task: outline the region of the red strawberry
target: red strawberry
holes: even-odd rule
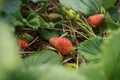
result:
[[[19,44],[22,50],[23,49],[24,49],[28,47],[28,42],[24,40],[20,39],[19,40]]]
[[[94,27],[99,26],[102,22],[104,18],[104,15],[102,14],[94,14],[96,15],[89,16],[88,20],[90,24]]]
[[[50,44],[54,46],[61,54],[61,55],[65,56],[63,55],[67,55],[70,54],[73,50],[73,46],[71,42],[71,41],[66,38],[55,37],[51,37],[53,38],[50,38],[49,43],[50,41]]]

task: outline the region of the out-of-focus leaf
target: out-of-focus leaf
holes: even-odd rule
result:
[[[66,6],[67,8],[71,8],[76,11],[78,12],[82,12],[83,14],[88,15],[94,14],[99,12],[102,4],[102,0],[59,0],[61,4]]]
[[[99,72],[101,71],[97,69],[99,68],[95,68],[98,66],[90,67],[91,66],[87,67],[87,66],[85,67],[80,69],[80,71],[77,71],[73,69],[64,67],[63,66],[55,65],[45,65],[41,66],[31,65],[30,67],[26,68],[22,68],[18,70],[12,74],[11,73],[11,77],[8,78],[11,80],[106,80],[106,78]]]
[[[120,43],[119,45],[120,41],[120,29],[116,31],[114,31],[113,35],[112,35],[107,39],[105,40],[103,45],[102,46],[101,52],[102,54],[101,58],[104,65],[103,67],[106,77],[107,75],[108,80],[120,80],[120,75],[119,77],[120,71],[120,48],[119,50]]]
[[[1,8],[3,4],[3,0],[0,0],[0,10],[1,12]]]
[[[86,66],[80,68],[79,73],[80,71],[80,76],[81,74],[86,76],[88,79],[89,80],[106,80],[106,75],[105,77],[103,73],[101,73],[101,64],[100,63],[98,64],[91,64],[90,66],[90,64]]]
[[[8,15],[4,13],[1,13],[0,20],[3,20],[10,24],[14,22],[14,17],[10,14]]]
[[[1,21],[0,22],[0,71],[2,69],[3,70],[10,71],[16,69],[18,67],[20,60],[18,47],[17,43],[17,39],[16,41],[14,34],[13,36],[13,31],[11,27],[12,26],[10,26],[5,23]]]
[[[114,6],[112,6],[106,10],[109,12],[110,16],[112,19],[112,20],[116,22],[116,20],[117,22],[119,18],[119,14],[116,7]]]
[[[4,0],[3,11],[8,14],[14,13],[18,10],[19,10],[21,4],[21,0],[11,0],[13,1],[9,0]]]
[[[6,14],[5,12],[1,12],[0,14],[0,18],[1,20],[5,20],[6,22],[11,24],[14,25],[25,25],[23,23],[23,19],[21,13],[18,11],[12,14]]]
[[[19,69],[19,70],[15,72],[10,74],[12,76],[8,77],[8,80],[90,80],[84,75],[80,75],[74,70],[65,68],[65,67],[58,66],[52,65],[54,66],[47,65],[45,66],[40,67],[36,66],[32,66],[28,68]]]
[[[80,46],[78,46],[78,51],[89,61],[95,61],[95,62],[99,59],[98,55],[100,52],[100,47],[103,41],[103,39],[99,37],[95,37],[97,38],[92,38],[88,40],[87,40],[80,44]]]
[[[13,72],[8,76],[7,75],[7,80],[41,80],[38,78],[42,77],[40,75],[41,73],[38,67],[32,67],[35,65],[32,66],[28,68],[26,68],[22,67],[17,70]]]
[[[62,63],[62,60],[58,54],[52,51],[48,50],[44,51],[41,51],[37,52],[29,57],[28,57],[23,60],[26,67],[27,66],[37,65],[42,66],[48,64],[53,64],[51,65],[60,64]]]
[[[103,5],[106,9],[109,8],[115,4],[116,0],[102,0],[103,4]]]
[[[46,67],[44,66],[40,69],[42,74],[41,73],[41,77],[40,80],[88,80],[88,78],[84,75],[80,75],[75,71],[71,69],[69,69],[59,66],[52,66]],[[55,74],[56,74],[56,75],[55,76]]]

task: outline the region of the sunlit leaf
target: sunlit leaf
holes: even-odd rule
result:
[[[80,44],[80,46],[78,48],[79,52],[89,61],[95,61],[99,59],[98,55],[100,52],[100,46],[102,45],[103,39],[98,37],[94,38],[87,40]]]
[[[99,12],[102,4],[102,1],[100,0],[59,0],[61,4],[67,7],[67,8],[71,8],[78,12],[82,12],[83,14],[88,15],[94,14]]]

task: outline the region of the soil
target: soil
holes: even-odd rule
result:
[[[120,16],[120,0],[116,3],[116,5],[118,9],[119,14]]]

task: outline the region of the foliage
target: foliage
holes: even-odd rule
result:
[[[18,54],[19,52],[17,42],[13,34],[13,30],[12,30],[11,26],[10,26],[6,24],[4,23],[6,22],[0,21],[0,26],[1,24],[0,29],[0,39],[1,37],[0,42],[0,64],[1,64],[0,68],[5,71],[7,71],[14,70],[18,65],[20,61],[19,55]],[[5,55],[6,57],[7,58],[4,57]],[[8,68],[9,66],[9,70]]]
[[[103,5],[105,8],[109,8],[113,5],[115,5],[113,4],[117,1],[115,0],[102,0],[103,4]],[[107,4],[107,5],[106,6],[106,4]]]
[[[120,53],[119,45],[120,37],[120,19],[115,4],[116,0],[11,0],[13,1],[7,0],[0,0],[0,80],[120,80],[120,59],[119,61]],[[65,37],[72,41],[74,51],[70,54],[65,56],[60,55],[63,53],[58,52],[51,44],[50,46],[49,39],[52,37]],[[100,25],[95,28],[88,22],[88,17],[93,14],[98,14],[96,13],[104,14],[104,19]],[[24,39],[29,43],[27,49],[21,49],[18,40],[20,39]]]
[[[45,27],[47,23],[38,15],[33,13],[31,13],[31,15],[30,13],[24,22],[25,24],[33,28],[34,28],[38,29],[41,25],[45,25]],[[26,20],[27,20],[27,21],[26,22]]]
[[[102,46],[103,40],[104,39],[97,37],[95,38],[94,38],[87,40],[80,44],[80,47],[79,45],[78,49],[81,54],[82,55],[86,58],[88,62],[92,62],[95,61],[96,62],[98,58],[99,60],[99,54],[101,50],[100,49],[101,44]]]
[[[24,59],[23,62],[25,65],[26,66],[30,66],[35,65],[42,66],[46,65],[51,64],[55,65],[60,64],[62,63],[62,59],[58,56],[59,55],[54,52],[47,50],[45,51],[41,51],[34,54],[36,55],[33,55]],[[31,61],[32,61],[32,62],[31,63]]]
[[[82,12],[84,14],[89,15],[97,13],[100,11],[100,8],[102,4],[101,0],[71,0],[67,1],[69,0],[63,1],[65,0],[59,0],[61,4],[65,5],[66,7],[71,8],[78,12]]]
[[[80,74],[79,74],[72,69],[65,69],[64,67],[56,66],[51,65],[51,66],[44,65],[41,67],[37,68],[39,65],[32,65],[27,68],[23,67],[24,68],[19,69],[12,74],[8,75],[11,76],[14,74],[15,74],[14,77],[10,77],[9,80],[15,79],[19,80],[20,79],[24,80],[27,79],[33,79],[38,80],[36,79],[45,80],[51,79],[53,80],[57,80],[55,79],[62,80],[60,79],[71,80],[75,79],[78,80],[80,79],[85,80],[91,80],[95,79],[98,80],[102,78],[105,79],[104,77],[100,77],[103,75],[100,73],[101,69],[106,73],[103,74],[107,76],[105,77],[109,79],[107,80],[119,80],[119,47],[117,47],[120,39],[119,40],[120,30],[117,30],[112,36],[105,40],[103,44],[102,45],[101,55],[101,59],[102,63],[99,63],[104,66],[99,70],[99,66],[96,66],[94,65],[83,68],[81,72],[80,70]],[[0,64],[2,64],[2,67],[1,65],[0,70],[13,70],[13,67],[15,70],[15,66],[19,66],[16,64],[20,64],[17,62],[22,61],[19,58],[19,56],[15,54],[19,50],[13,45],[17,45],[14,42],[10,44],[6,43],[1,43],[3,44],[1,48],[1,53]],[[35,64],[38,64],[42,63],[44,62],[40,60],[45,60],[45,55],[42,54],[47,54],[51,55],[56,54],[53,52],[52,54],[51,51],[47,51],[46,53],[42,50],[42,52],[36,54],[36,55],[26,58],[26,61],[32,62],[35,61]],[[10,28],[3,23],[0,24],[4,26],[3,28],[2,26],[0,30],[2,39],[0,42],[1,42],[6,39],[4,39],[5,38],[9,38],[9,40],[13,40],[14,38],[12,33],[11,32]],[[3,46],[8,46],[6,51],[3,50],[5,49],[2,49]],[[6,60],[7,62],[6,57],[9,61],[11,65],[11,69],[9,64],[7,64]],[[38,62],[36,63],[37,59],[36,57],[38,57],[38,58],[41,62],[39,63]],[[97,77],[93,75],[91,75],[96,73],[97,75]],[[112,44],[112,48],[110,50],[109,48],[111,47],[108,47],[111,46]],[[8,53],[10,54],[9,58],[7,58],[9,56],[5,56],[9,54]],[[3,38],[2,35],[4,34],[5,37]],[[6,32],[6,30],[9,33],[8,35]],[[114,43],[114,45],[113,46],[112,43],[113,41]],[[54,74],[57,73],[57,74],[55,77]],[[65,76],[66,74],[66,77],[61,77],[64,76]],[[46,59],[48,59],[49,55]],[[7,68],[9,65],[9,69]],[[51,59],[53,57],[52,55]],[[96,69],[94,68],[95,66],[96,68]],[[4,32],[6,33],[5,35]],[[92,73],[91,71],[92,68]],[[34,56],[34,60],[33,59]],[[42,59],[43,57],[44,59]],[[57,57],[56,59],[58,59]],[[2,54],[3,53],[5,54]]]
[[[18,10],[20,9],[21,1],[22,0],[12,0],[14,1],[8,0],[4,0],[3,9],[4,12],[8,14],[10,14],[14,13]]]
[[[101,49],[102,57],[102,61],[104,64],[103,68],[104,67],[105,74],[108,78],[110,80],[119,80],[120,78],[119,76],[120,72],[119,74],[120,68],[119,69],[120,64],[119,59],[120,53],[119,46],[118,48],[119,44],[120,36],[119,38],[120,33],[120,29],[118,30],[111,35],[109,39],[108,37],[108,39],[104,41],[104,46],[103,44]],[[109,47],[110,45],[111,47],[112,48]],[[114,41],[114,46],[113,44]]]

